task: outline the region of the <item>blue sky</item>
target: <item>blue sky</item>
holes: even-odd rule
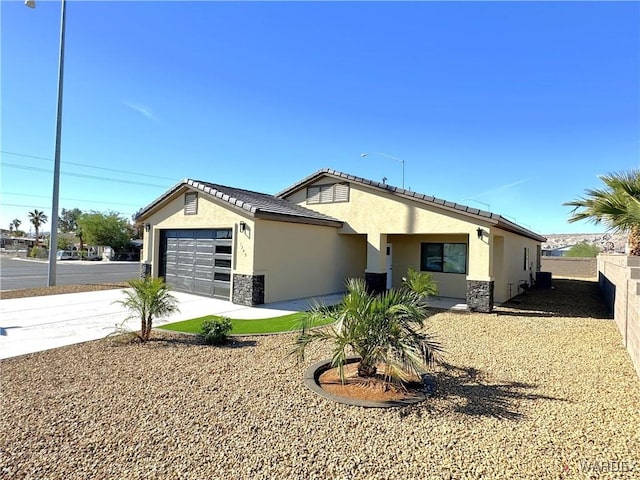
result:
[[[640,3],[636,2],[392,2],[68,2],[67,12],[60,207],[119,212],[128,217],[185,177],[274,194],[323,166],[400,186],[402,165],[373,151],[405,160],[407,188],[501,214],[540,233],[601,232],[605,228],[587,223],[567,224],[569,209],[562,204],[601,184],[597,174],[640,168]],[[26,8],[21,0],[0,2],[1,58],[1,226],[18,217],[28,231],[27,213],[37,207],[50,215],[55,125],[60,1],[38,1],[36,9]]]

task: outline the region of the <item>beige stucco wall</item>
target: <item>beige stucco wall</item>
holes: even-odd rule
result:
[[[367,233],[368,250],[367,271],[381,273],[386,272],[386,252],[387,234],[416,234],[433,233],[458,235],[477,240],[477,229],[479,224],[468,217],[452,211],[444,213],[442,210],[407,199],[401,199],[392,194],[371,189],[353,182],[350,186],[350,202],[307,205],[306,200],[306,187],[286,198],[294,203],[326,214],[344,221],[343,233]],[[468,256],[470,261],[467,278],[471,280],[491,280],[489,240],[469,242]],[[331,177],[324,177],[313,184],[327,184],[337,182]]]
[[[537,262],[537,247],[539,243],[531,239],[495,228],[494,228],[491,235],[494,247],[493,256],[494,302],[500,303],[510,299],[509,293],[513,296],[523,292],[517,287],[523,282],[530,283],[531,274],[535,280],[535,273],[538,267]],[[524,260],[524,247],[529,248],[529,260],[525,269]]]
[[[338,235],[336,227],[331,227],[274,221],[256,220],[254,234],[255,250],[255,265],[254,274],[265,274],[265,302],[269,302],[327,294],[343,291],[346,277],[363,277],[366,259],[365,237],[361,235]]]
[[[201,193],[198,198],[198,213],[194,215],[184,215],[184,193],[191,190],[185,188],[178,191],[159,209],[140,221],[152,225],[152,230],[144,235],[143,262],[152,262],[152,275],[158,276],[159,261],[160,232],[164,229],[196,229],[233,228],[233,274],[265,275],[265,303],[343,291],[345,278],[363,276],[366,262],[366,237],[362,235],[339,235],[337,227],[332,227],[256,219],[242,212],[231,209],[226,202],[219,202]],[[247,226],[245,232],[240,232],[238,226],[242,220]]]
[[[142,223],[148,223],[153,226],[150,232],[145,232],[143,240],[143,255],[142,262],[152,262],[152,276],[158,276],[160,231],[164,229],[198,229],[233,228],[233,273],[251,274],[253,270],[254,250],[254,245],[251,235],[254,225],[254,220],[249,214],[243,215],[241,211],[230,210],[225,202],[218,202],[199,192],[198,199],[198,211],[196,215],[184,215],[184,193],[192,190],[184,188],[180,190],[160,209],[141,219]],[[247,225],[247,231],[243,233],[238,231],[239,221],[244,221]]]
[[[399,287],[402,283],[402,278],[406,277],[409,267],[419,271],[420,267],[421,243],[426,242],[463,243],[468,243],[468,236],[464,235],[388,235],[388,241],[393,245],[392,252],[393,278],[393,287]],[[465,298],[466,294],[466,274],[461,274],[434,272],[429,272],[438,284],[438,294],[442,296],[460,298]]]

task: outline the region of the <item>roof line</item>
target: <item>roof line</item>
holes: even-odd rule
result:
[[[183,187],[190,188],[205,194],[214,200],[223,202],[232,208],[239,210],[255,218],[260,218],[290,222],[313,224],[325,226],[342,227],[344,222],[329,216],[289,202],[283,199],[271,195],[244,189],[219,185],[192,179],[184,179],[148,205],[137,212],[133,217],[136,221],[145,216],[173,195]],[[234,192],[247,194],[248,198],[243,199],[234,197]],[[252,204],[252,195],[257,204]],[[228,188],[228,192],[223,191]]]
[[[394,186],[352,175],[328,168],[322,168],[275,195],[279,198],[283,198],[311,183],[319,177],[325,175],[353,182],[387,192],[393,195],[412,200],[439,208],[469,216],[497,226],[502,229],[544,242],[546,238],[509,220],[498,214],[457,203]]]

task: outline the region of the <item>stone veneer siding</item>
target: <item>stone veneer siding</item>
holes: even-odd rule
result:
[[[367,289],[370,293],[379,294],[386,292],[387,273],[375,273],[365,272],[365,282]]]
[[[494,281],[487,281],[467,280],[467,284],[466,301],[468,309],[472,311],[485,312],[490,312],[493,310],[494,296]]]
[[[264,304],[264,290],[265,280],[264,275],[255,275],[233,274],[233,285],[232,302],[239,305],[252,306]]]
[[[150,276],[151,276],[152,269],[152,265],[149,263],[141,263],[140,266],[140,279],[144,279]]]

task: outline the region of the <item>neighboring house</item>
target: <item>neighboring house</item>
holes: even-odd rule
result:
[[[519,285],[531,281],[539,268],[542,237],[496,214],[331,170],[323,169],[289,187],[275,196],[189,179],[181,182],[135,215],[136,222],[145,227],[141,273],[163,277],[176,290],[228,299],[237,304],[252,305],[343,291],[346,277],[364,277],[371,290],[380,292],[400,285],[409,267],[430,272],[438,283],[440,296],[465,298],[469,309],[491,311],[495,302],[503,302],[518,292]]]
[[[15,237],[7,235],[0,234],[0,249],[5,249],[10,251],[21,250],[27,250],[31,248],[35,245],[35,239],[24,237]]]
[[[568,255],[567,254],[567,252],[575,245],[565,245],[565,246],[553,248],[543,248],[542,251],[542,256],[559,257]]]

